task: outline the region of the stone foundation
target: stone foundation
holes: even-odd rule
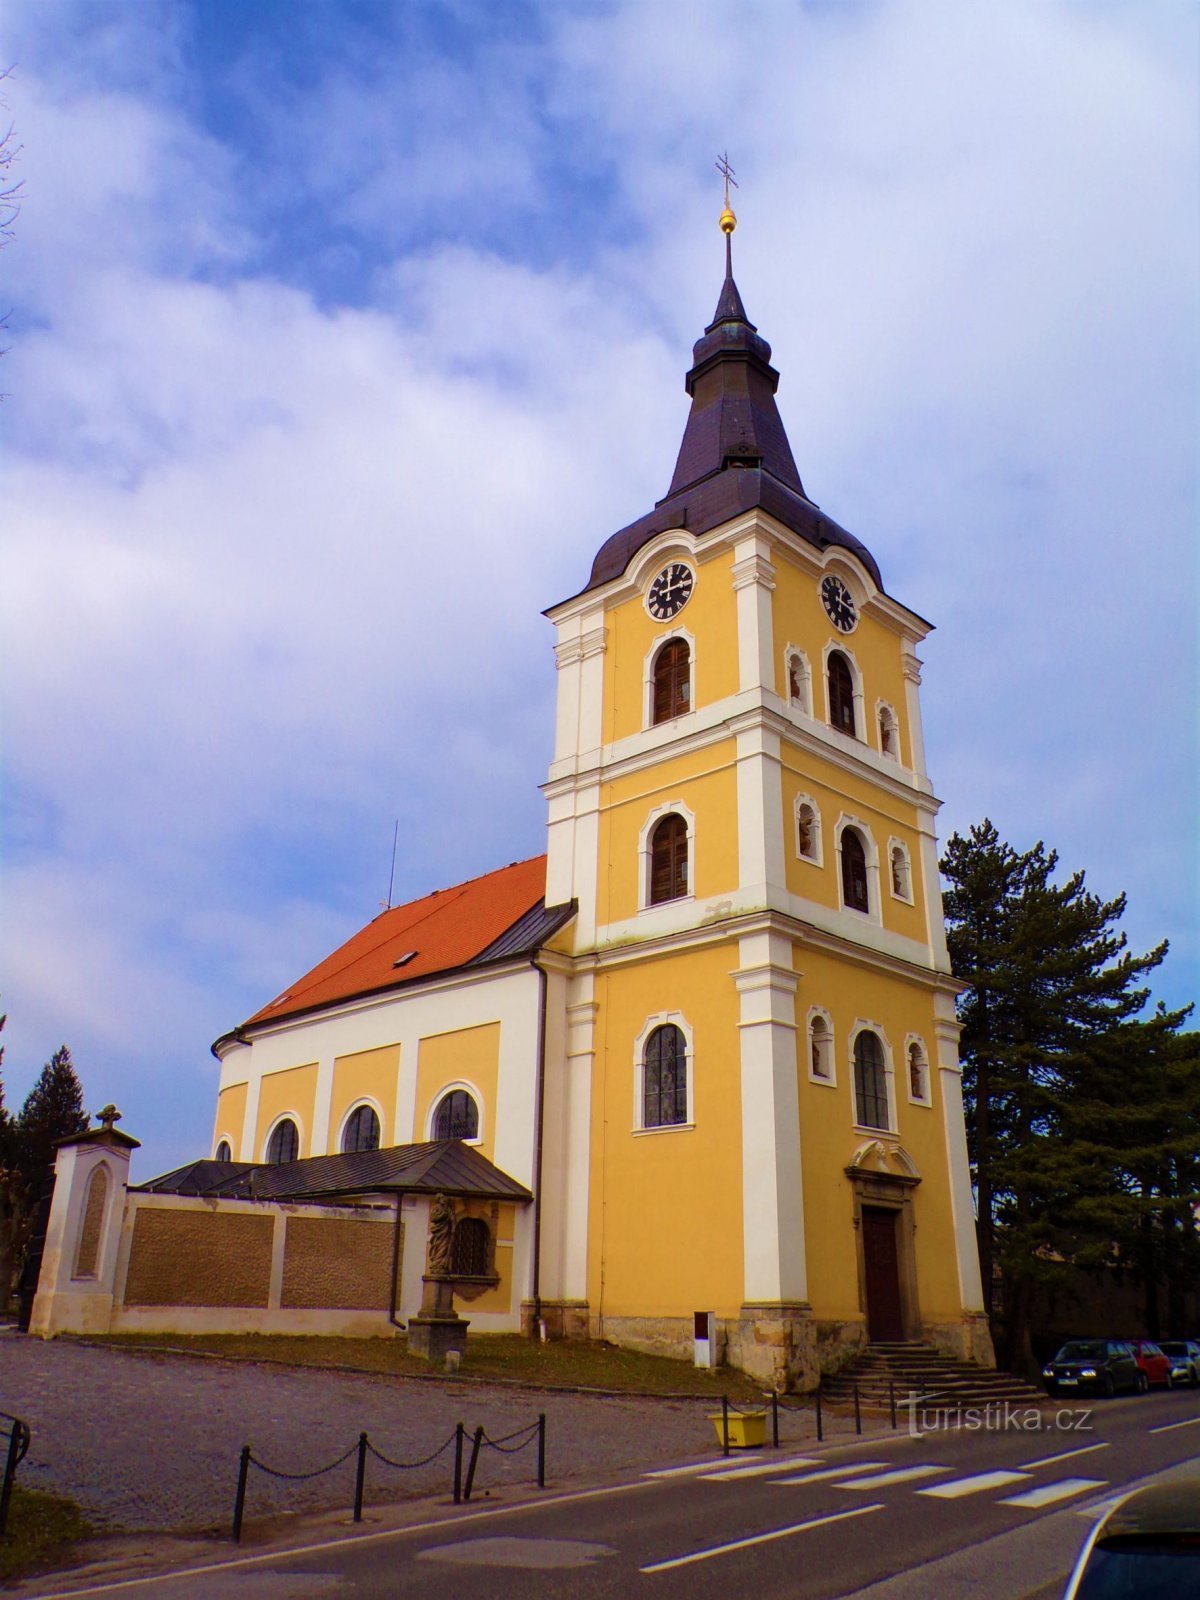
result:
[[[983,1368],[996,1368],[996,1358],[988,1320],[983,1313],[949,1322],[922,1323],[921,1339],[945,1354],[960,1360],[973,1363]]]
[[[544,1301],[540,1302],[540,1317],[545,1327],[547,1340],[586,1340],[590,1335],[590,1322],[587,1301]],[[529,1338],[536,1337],[534,1301],[523,1301],[521,1305],[521,1333]]]

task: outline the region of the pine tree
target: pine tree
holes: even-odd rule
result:
[[[977,1186],[980,1254],[989,1311],[996,1272],[1002,1282],[1011,1356],[1021,1365],[1031,1362],[1029,1330],[1032,1293],[1037,1282],[1060,1274],[1078,1251],[1064,1252],[1064,1233],[1093,1217],[1088,1246],[1099,1250],[1103,1232],[1098,1214],[1114,1200],[1112,1163],[1084,1162],[1078,1139],[1086,1106],[1105,1094],[1094,1068],[1099,1054],[1116,1047],[1112,1036],[1140,1013],[1149,993],[1136,982],[1165,958],[1166,943],[1135,957],[1115,926],[1126,908],[1123,894],[1107,902],[1087,891],[1082,871],[1058,885],[1052,880],[1059,860],[1041,841],[1024,853],[1015,852],[986,818],[965,837],[952,837],[941,865],[949,886],[944,899],[953,971],[968,985],[959,1006],[969,1151]],[[1120,1119],[1121,1096],[1108,1093],[1107,1108]],[[1114,1240],[1110,1230],[1105,1244],[1111,1258]]]
[[[17,1120],[18,1163],[26,1181],[36,1188],[54,1163],[57,1143],[64,1138],[86,1131],[89,1119],[83,1109],[83,1091],[74,1069],[69,1048],[64,1043],[50,1058],[27,1096]]]

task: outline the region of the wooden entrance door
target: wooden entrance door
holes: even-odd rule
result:
[[[863,1206],[861,1214],[866,1286],[868,1335],[871,1340],[898,1341],[904,1338],[896,1233],[897,1214],[890,1210]]]

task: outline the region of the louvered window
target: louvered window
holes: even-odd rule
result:
[[[651,841],[651,867],[649,904],[658,904],[686,896],[688,892],[688,848],[687,825],[684,818],[675,812],[662,819],[654,829]]]
[[[829,656],[827,668],[830,718],[832,726],[852,736],[857,734],[855,714],[853,677],[850,666],[844,654],[834,650]]]
[[[691,708],[690,683],[690,649],[685,639],[674,639],[667,642],[655,657],[653,677],[653,721],[656,725],[687,713]]]
[[[682,1031],[672,1023],[654,1029],[646,1042],[643,1059],[643,1126],[647,1128],[680,1124],[688,1121],[686,1041]]]
[[[478,1137],[479,1116],[476,1104],[472,1096],[464,1090],[454,1090],[445,1096],[438,1105],[434,1118],[433,1135],[435,1139],[474,1139]]]
[[[863,912],[869,912],[869,901],[866,858],[862,842],[857,832],[851,828],[845,828],[841,840],[841,869],[843,901],[847,907]]]
[[[889,1123],[885,1065],[882,1045],[877,1035],[866,1029],[855,1038],[854,1065],[857,1122],[860,1126],[881,1129],[889,1129]]]

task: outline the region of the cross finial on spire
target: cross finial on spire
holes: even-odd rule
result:
[[[739,188],[726,152],[718,157],[715,164],[724,181],[724,208],[718,223],[725,236],[726,244],[726,278],[732,278],[731,245],[731,236],[737,224],[737,219],[730,205],[730,184]]]

